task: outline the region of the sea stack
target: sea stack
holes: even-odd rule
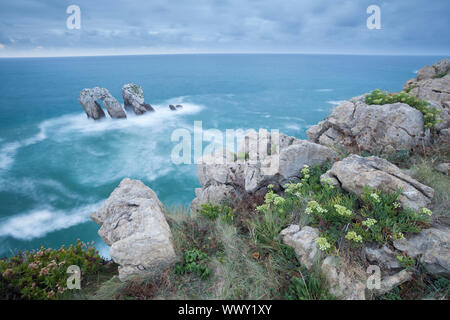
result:
[[[88,88],[83,89],[80,93],[78,99],[88,117],[97,120],[105,117],[105,114],[97,100],[102,101],[109,115],[113,118],[126,118],[126,115],[121,105],[110,93],[106,88],[95,87],[90,89]]]
[[[148,111],[154,111],[154,108],[149,104],[145,103],[143,91],[141,87],[135,84],[125,84],[122,88],[122,93],[124,104],[126,110],[132,110],[137,115],[141,115]]]

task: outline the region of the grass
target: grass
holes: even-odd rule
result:
[[[434,196],[432,200],[431,207],[434,213],[439,214],[448,214],[450,211],[450,180],[449,176],[439,172],[433,168],[435,164],[430,160],[423,160],[418,163],[414,165],[410,168],[410,172],[413,177],[422,183],[433,188],[435,192]]]

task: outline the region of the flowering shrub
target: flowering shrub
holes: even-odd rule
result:
[[[395,240],[403,238],[406,233],[417,233],[427,225],[429,218],[432,213],[429,209],[423,208],[418,212],[402,207],[399,199],[401,189],[394,193],[387,193],[365,188],[360,200],[355,195],[346,192],[340,188],[335,188],[330,179],[323,179],[319,177],[328,169],[328,165],[310,167],[306,166],[301,169],[302,183],[289,183],[285,185],[285,197],[278,196],[270,187],[265,199],[265,203],[256,209],[261,213],[270,213],[264,217],[269,217],[271,222],[277,221],[277,213],[280,221],[289,221],[289,212],[302,205],[302,201],[308,201],[304,212],[308,217],[311,225],[319,229],[321,235],[317,240],[319,250],[333,252],[343,240],[348,240],[351,245],[359,246],[365,242],[375,241],[381,244],[388,244]],[[270,234],[274,236],[278,228],[273,227]],[[266,240],[271,241],[272,237]]]
[[[424,124],[425,128],[432,128],[438,123],[442,121],[439,117],[440,110],[430,106],[428,102],[417,98],[411,95],[406,92],[395,93],[386,93],[378,89],[367,95],[365,100],[368,105],[374,104],[377,105],[391,104],[399,102],[405,103],[418,110],[423,114],[424,118]]]
[[[71,245],[66,249],[64,245],[59,250],[41,248],[39,251],[26,251],[8,259],[4,259],[0,260],[0,297],[8,299],[55,299],[62,295],[67,289],[67,280],[70,275],[67,271],[68,266],[75,265],[80,267],[82,275],[94,274],[99,271],[102,264],[102,260],[91,243],[90,247],[78,240],[75,246]]]

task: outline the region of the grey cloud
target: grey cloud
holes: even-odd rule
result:
[[[148,53],[163,48],[176,52],[189,48],[206,52],[234,52],[251,51],[292,52],[397,53],[450,53],[450,43],[448,15],[450,11],[449,0],[415,0],[377,1],[371,0],[344,0],[340,1],[322,0],[155,0],[116,1],[60,0],[4,0],[0,5],[0,43],[6,46],[0,49],[0,55],[22,52],[41,46],[45,49],[81,51],[87,49],[92,51],[118,47],[131,52],[137,48],[148,48]],[[379,4],[382,11],[382,30],[368,30],[365,25],[367,17],[366,8],[373,3]],[[71,4],[80,5],[82,16],[82,30],[65,29],[66,9]]]

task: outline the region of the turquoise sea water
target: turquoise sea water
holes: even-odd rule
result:
[[[97,235],[98,226],[87,216],[100,205],[124,177],[140,179],[154,190],[165,205],[188,205],[194,197],[194,188],[199,186],[194,165],[174,165],[169,156],[176,143],[169,140],[174,129],[181,128],[192,129],[195,120],[202,120],[204,129],[275,129],[298,138],[306,138],[305,130],[327,116],[332,108],[340,101],[378,88],[398,92],[407,80],[414,77],[418,68],[435,62],[442,57],[295,55],[160,55],[150,56],[90,57],[22,59],[0,59],[0,257],[20,250],[37,248],[42,245],[54,248],[77,240],[94,241],[102,254],[107,256],[108,249]],[[141,85],[147,102],[153,105],[157,111],[140,117],[131,116],[126,120],[105,119],[97,122],[87,119],[77,100],[79,90],[95,86],[106,87],[122,104],[121,87],[129,82]],[[167,107],[169,103],[185,105],[182,111],[170,112]]]

